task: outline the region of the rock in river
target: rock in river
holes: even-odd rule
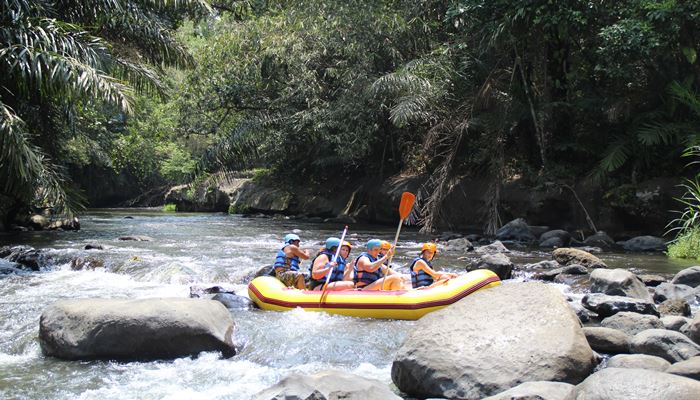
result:
[[[40,318],[39,338],[42,351],[45,355],[69,360],[90,359],[142,360],[169,359],[186,356],[194,356],[203,351],[220,351],[227,357],[235,355],[236,351],[232,339],[234,325],[229,312],[221,303],[209,300],[174,298],[160,299],[76,299],[59,301],[45,309]]]
[[[585,381],[577,386],[577,400],[629,400],[633,399],[656,400],[697,400],[700,393],[700,383],[691,379],[657,371],[641,369],[613,368],[605,368],[588,377]]]
[[[592,293],[584,296],[581,303],[587,308],[595,312],[603,318],[608,317],[620,312],[627,311],[658,316],[660,315],[652,301],[644,300],[621,296],[611,296],[598,293]]]
[[[536,400],[540,399],[547,400],[575,400],[576,396],[576,387],[570,384],[558,382],[536,381],[538,382],[526,382],[506,391],[490,397],[485,398],[484,400],[511,400],[516,399],[521,400]]]
[[[587,342],[579,321],[560,292],[553,287],[537,282],[506,284],[476,293],[442,310],[430,314],[420,319],[398,352],[392,366],[392,379],[399,389],[412,396],[476,399],[494,395],[528,381],[554,381],[578,383],[591,373],[594,366],[594,354]]]
[[[689,358],[700,355],[700,345],[694,343],[686,336],[679,332],[662,329],[649,329],[639,333],[632,338],[631,345],[631,352],[641,354],[645,354],[657,356],[663,358],[672,363],[689,359]]]
[[[591,283],[591,293],[602,293],[610,295],[630,297],[640,299],[651,301],[652,299],[645,285],[635,274],[623,269],[597,269],[592,272],[590,277]]]
[[[304,375],[296,373],[289,375],[273,386],[255,395],[255,400],[277,400],[281,399],[318,400],[343,399],[348,400],[400,400],[401,398],[393,393],[386,385],[376,380],[342,371],[329,371],[310,375]]]
[[[575,264],[579,264],[589,268],[607,268],[607,265],[597,257],[588,252],[579,249],[569,248],[560,248],[553,251],[552,255],[553,259],[563,265]]]
[[[682,284],[687,285],[693,287],[700,287],[700,266],[694,266],[680,271],[675,275],[671,281],[671,283],[676,284]]]
[[[643,354],[619,354],[609,358],[607,366],[609,368],[629,368],[646,369],[663,372],[672,364],[660,357]]]

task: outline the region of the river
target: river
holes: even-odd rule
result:
[[[123,363],[101,361],[71,362],[45,358],[41,353],[37,339],[40,313],[58,299],[102,297],[108,298],[188,297],[191,285],[226,285],[247,296],[246,283],[261,266],[271,263],[284,235],[293,230],[302,237],[302,247],[318,248],[326,236],[339,235],[343,226],[272,218],[247,218],[222,214],[165,213],[157,210],[123,209],[119,210],[92,210],[81,218],[82,230],[75,232],[31,232],[0,236],[0,246],[24,244],[43,250],[55,262],[46,271],[0,277],[0,399],[249,399],[254,394],[272,385],[291,372],[311,373],[328,369],[338,369],[377,379],[392,386],[390,374],[392,358],[415,322],[359,319],[298,310],[290,312],[231,311],[236,327],[236,341],[242,345],[241,353],[231,359],[221,359],[214,353],[168,361]],[[629,268],[634,271],[670,275],[694,263],[671,261],[662,255],[634,255],[605,253],[599,256],[611,266]],[[357,246],[351,254],[358,254],[360,245],[371,237],[393,239],[394,229],[381,226],[351,226],[350,241]],[[403,231],[395,263],[406,264],[415,256],[419,242],[428,238],[407,227]],[[550,258],[550,253],[517,248],[510,258],[519,263],[534,262]],[[105,268],[72,272],[69,260],[89,256],[102,260]],[[458,272],[464,270],[457,254],[438,254],[435,264],[440,269]],[[118,236],[148,235],[153,241],[119,241]],[[84,250],[86,244],[106,245],[106,250]],[[563,292],[577,290],[559,284]],[[518,279],[528,279],[528,273],[520,273]]]

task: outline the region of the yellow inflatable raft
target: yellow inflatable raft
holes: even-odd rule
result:
[[[431,288],[394,291],[365,291],[359,290],[327,291],[323,299],[321,291],[300,290],[286,287],[275,277],[265,276],[255,278],[248,286],[249,297],[263,310],[287,311],[299,307],[309,311],[323,311],[329,313],[358,317],[415,320],[430,312],[443,308],[479,290],[500,285],[500,280],[496,274],[488,270],[476,270],[450,280],[443,284]]]

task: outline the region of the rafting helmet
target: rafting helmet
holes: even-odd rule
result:
[[[367,248],[368,250],[372,250],[374,248],[381,248],[381,240],[377,239],[372,239],[367,242]]]
[[[435,243],[431,242],[426,242],[428,243],[423,243],[421,249],[421,253],[427,250],[431,251],[433,253],[437,253],[437,246]]]
[[[289,233],[291,234],[287,234],[284,238],[284,243],[287,244],[291,243],[293,241],[300,241],[300,239],[298,235]]]
[[[340,239],[339,239],[335,237],[328,237],[325,243],[325,248],[329,250],[330,250],[334,247],[338,247],[339,246],[341,242]]]
[[[352,250],[352,246],[353,247],[351,243],[347,241],[343,241],[342,246],[346,246],[351,250]]]
[[[389,241],[383,240],[382,239],[380,247],[382,251],[383,250],[387,250],[391,249],[391,244]]]

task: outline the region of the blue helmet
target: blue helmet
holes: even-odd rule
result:
[[[367,242],[367,248],[368,250],[372,250],[374,248],[380,248],[381,246],[381,240],[377,239],[372,239]]]
[[[326,249],[330,250],[334,247],[338,247],[340,244],[341,243],[340,239],[339,239],[335,237],[330,237],[326,240],[325,247]]]
[[[288,234],[284,237],[284,243],[287,244],[291,243],[293,241],[300,240],[299,236],[295,234],[290,234],[292,233]]]

